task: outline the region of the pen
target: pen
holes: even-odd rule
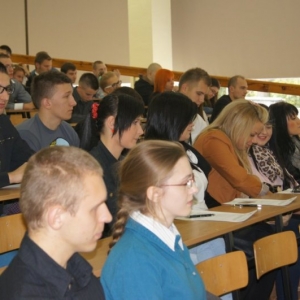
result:
[[[232,206],[236,206],[241,208],[244,207],[256,207],[261,208],[261,205],[259,204],[235,204]]]
[[[199,215],[190,215],[189,218],[196,218],[207,217],[214,216],[214,214],[201,214]]]

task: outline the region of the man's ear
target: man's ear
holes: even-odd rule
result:
[[[154,186],[149,186],[151,187],[148,187],[146,194],[147,194],[147,198],[154,203],[158,203],[159,202],[161,197],[162,197],[163,192],[162,188]]]
[[[48,226],[50,226],[53,230],[57,230],[60,229],[64,222],[66,212],[67,214],[68,212],[60,205],[56,205],[49,207],[49,208],[46,213],[46,219]]]
[[[187,92],[188,88],[189,88],[188,83],[183,83],[180,89],[180,92],[184,92],[182,93]]]
[[[52,103],[51,99],[47,98],[43,98],[41,101],[41,106],[45,107],[46,109],[50,109],[52,105]]]

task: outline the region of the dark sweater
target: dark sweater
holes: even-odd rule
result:
[[[149,98],[152,94],[154,89],[154,86],[150,83],[146,77],[140,76],[139,80],[135,82],[134,87],[135,90],[140,94],[143,99],[145,106],[148,106],[149,102]]]
[[[210,119],[210,123],[212,123],[217,117],[224,108],[225,107],[232,102],[231,97],[230,99],[229,95],[223,95],[223,96],[219,98],[214,107],[212,115]]]
[[[0,115],[0,187],[2,187],[10,184],[9,181],[8,172],[14,171],[16,169],[26,162],[34,152],[27,144],[24,140],[22,140],[19,134],[6,115]]]

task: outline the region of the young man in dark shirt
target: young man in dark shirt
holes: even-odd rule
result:
[[[105,204],[106,196],[106,189],[102,177],[102,169],[95,159],[86,152],[78,148],[62,146],[58,147],[47,147],[31,157],[25,171],[21,187],[20,207],[29,230],[25,235],[18,253],[0,278],[0,299],[96,299],[105,299],[100,281],[92,274],[92,267],[76,252],[88,252],[94,250],[101,235],[104,227],[104,223],[110,222],[112,218]]]
[[[213,110],[213,111],[212,115],[210,119],[210,123],[212,123],[218,116],[225,107],[233,101],[241,99],[245,99],[245,98],[247,94],[248,87],[246,79],[242,76],[241,75],[237,75],[235,76],[230,78],[228,84],[228,91],[229,95],[224,95],[218,99]]]
[[[9,95],[13,92],[13,88],[11,84],[10,79],[5,66],[0,62],[0,187],[15,183],[19,183],[22,179],[23,175],[26,165],[26,163],[29,158],[35,151],[31,150],[25,141],[21,139],[20,135],[10,121],[8,116],[4,114],[5,108],[7,104],[9,99]]]
[[[134,85],[134,89],[142,96],[145,106],[148,106],[150,97],[152,95],[154,88],[154,82],[155,76],[157,71],[162,68],[160,64],[155,63],[151,63],[148,67],[146,76],[140,76],[139,80],[136,81]]]

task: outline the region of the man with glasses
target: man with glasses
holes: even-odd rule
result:
[[[84,73],[79,80],[79,85],[73,89],[73,95],[75,102],[76,100],[76,105],[73,109],[72,116],[68,122],[77,123],[84,119],[89,113],[91,109],[92,101],[99,87],[98,79],[94,74],[88,73]]]
[[[100,86],[106,95],[107,95],[111,93],[119,87],[121,86],[122,82],[118,77],[115,72],[106,72],[101,78],[100,82]]]
[[[34,106],[32,102],[31,97],[22,84],[17,81],[13,79],[13,65],[10,57],[6,54],[0,53],[0,62],[5,66],[10,79],[12,89],[12,93],[10,94],[9,99],[7,106],[8,109],[34,109]]]
[[[26,165],[26,163],[29,158],[34,152],[29,147],[24,140],[22,140],[19,134],[15,128],[10,121],[8,116],[4,114],[4,111],[9,99],[9,96],[12,92],[12,88],[10,83],[10,79],[7,73],[6,68],[1,62],[0,65],[0,187],[15,183],[19,183],[21,182]]]

